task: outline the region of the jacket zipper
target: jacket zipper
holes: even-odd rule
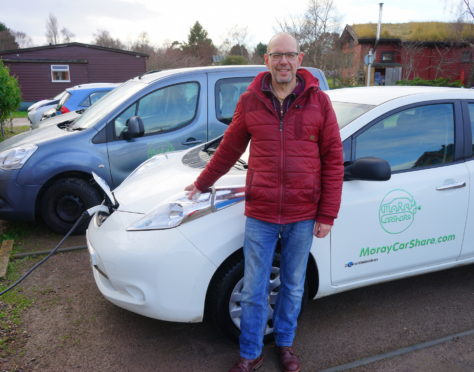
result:
[[[281,222],[283,199],[283,184],[284,162],[284,145],[283,124],[283,107],[281,104],[280,109],[280,138],[281,142],[280,153],[280,169],[279,176],[280,192],[279,209],[278,218],[280,224]]]

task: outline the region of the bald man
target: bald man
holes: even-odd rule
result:
[[[297,372],[301,370],[300,362],[292,347],[304,292],[306,268],[314,236],[322,238],[328,235],[339,210],[343,177],[343,163],[342,148],[337,121],[328,96],[320,89],[318,80],[307,70],[300,67],[304,56],[295,38],[288,33],[278,33],[270,40],[264,59],[269,71],[259,74],[240,98],[233,119],[212,159],[194,183],[185,188],[189,198],[210,187],[233,166],[245,150],[250,140],[250,153],[246,183],[244,258],[244,280],[241,303],[242,311],[241,316],[240,357],[229,372],[244,372],[256,370],[263,364],[262,350],[264,334],[268,320],[268,305],[269,282],[276,247],[279,240],[280,287],[273,314],[273,328],[276,346],[282,372]]]

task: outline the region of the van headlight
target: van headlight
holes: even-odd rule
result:
[[[0,153],[0,168],[5,170],[20,169],[37,149],[38,145],[33,144],[26,145],[20,146],[4,151]]]
[[[237,187],[212,188],[209,192],[203,193],[195,200],[189,200],[185,194],[181,193],[169,201],[162,204],[148,213],[126,230],[131,231],[138,231],[164,229],[173,228],[182,224],[201,217],[240,202],[244,201],[244,187]]]

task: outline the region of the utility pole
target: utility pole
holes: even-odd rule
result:
[[[374,49],[376,49],[376,47],[380,38],[381,28],[382,11],[383,5],[385,3],[379,3],[379,18],[377,26],[376,37],[374,48],[369,49],[369,54],[365,57],[367,57],[368,66],[367,71],[367,86],[370,86],[371,82],[371,72],[372,64],[375,58],[375,54]]]

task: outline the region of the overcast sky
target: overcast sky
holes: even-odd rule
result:
[[[232,27],[247,28],[248,37],[247,44],[253,46],[260,42],[266,43],[277,28],[278,21],[302,15],[307,8],[308,0],[153,0],[0,0],[0,21],[12,30],[25,32],[32,40],[35,46],[46,45],[46,23],[49,13],[54,14],[58,20],[60,29],[65,27],[75,35],[73,41],[91,43],[94,39],[94,34],[100,29],[109,31],[113,37],[119,39],[126,44],[136,40],[140,33],[147,32],[152,45],[158,46],[175,40],[186,41],[191,26],[197,21],[201,23],[215,44],[219,47]],[[456,18],[452,4],[458,4],[463,0],[384,0],[382,21],[388,23],[396,23],[412,21],[452,21]],[[377,22],[379,15],[379,0],[333,0],[341,18],[341,29],[347,24]]]

